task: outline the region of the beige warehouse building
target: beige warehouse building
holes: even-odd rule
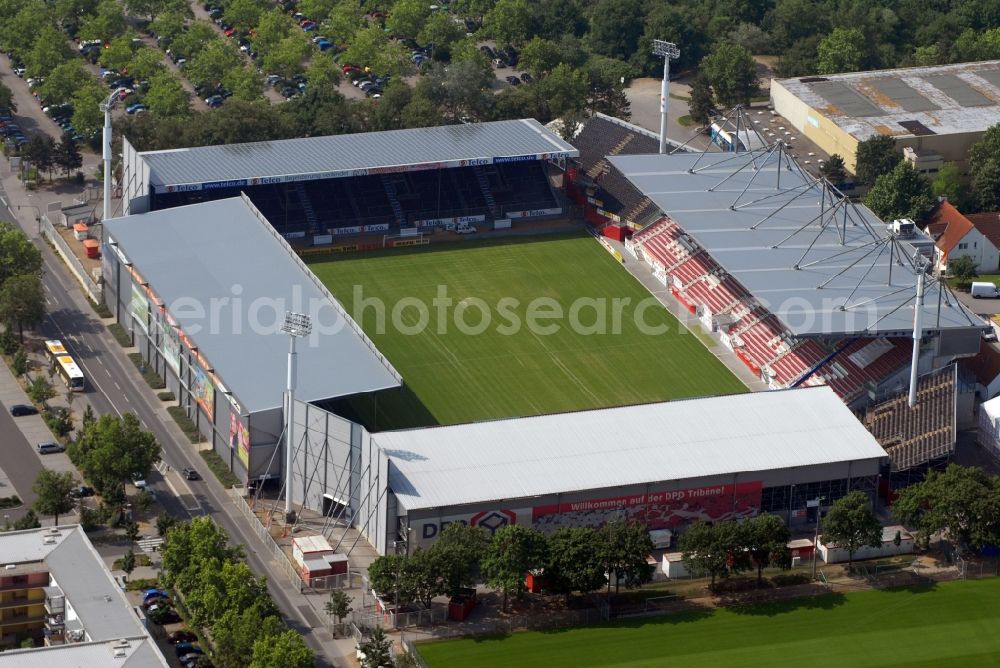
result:
[[[848,170],[855,171],[857,144],[878,134],[892,135],[920,172],[934,173],[943,161],[958,162],[963,167],[969,149],[990,126],[1000,123],[1000,60],[939,66],[910,68],[775,80],[771,84],[771,102],[776,112],[825,152],[843,155]]]

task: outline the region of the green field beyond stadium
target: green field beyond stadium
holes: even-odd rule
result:
[[[862,592],[756,606],[740,612],[724,609],[631,621],[620,624],[555,631],[516,633],[510,636],[440,641],[417,646],[429,668],[536,668],[571,666],[638,668],[672,666],[687,668],[750,667],[807,665],[811,668],[964,667],[1000,665],[1000,578],[943,583],[935,587]]]
[[[593,239],[580,234],[493,241],[477,241],[309,261],[310,267],[344,305],[403,376],[408,392],[379,401],[378,428],[445,424],[504,417],[530,415],[745,391],[745,386],[666,310]],[[370,305],[358,316],[359,300],[377,298],[384,306],[386,327],[379,327],[377,311]],[[667,331],[648,335],[638,323]],[[427,324],[421,328],[421,309],[428,314]],[[560,310],[563,318],[544,317]],[[533,314],[535,327],[527,325]]]

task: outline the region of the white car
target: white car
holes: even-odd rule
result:
[[[472,234],[477,232],[477,228],[470,226],[460,226],[455,228],[455,233],[460,234]]]
[[[143,476],[134,475],[132,479],[133,481],[133,485],[139,490],[143,490],[147,488],[147,483]]]

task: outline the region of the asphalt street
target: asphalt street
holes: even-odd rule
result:
[[[194,448],[188,443],[154,394],[97,317],[73,280],[69,278],[61,261],[47,244],[38,240],[38,231],[34,225],[22,223],[8,205],[10,198],[0,190],[3,206],[0,213],[10,220],[16,221],[41,250],[45,261],[44,286],[48,302],[49,315],[41,329],[42,335],[67,342],[87,378],[90,386],[86,395],[96,414],[135,412],[145,428],[153,433],[162,447],[162,460],[173,469],[169,482],[158,472],[152,472],[147,481],[165,510],[180,517],[207,514],[226,530],[233,542],[244,546],[249,564],[254,571],[268,576],[269,590],[290,627],[296,630],[318,654],[317,666],[333,666],[316,634],[328,635],[326,630],[310,628],[319,625],[317,620],[303,618],[313,614],[309,608],[296,607],[283,589],[287,582],[282,574],[255,551],[257,541],[219,483],[215,480]],[[8,462],[5,456],[0,464],[12,479],[16,473],[6,467],[23,467],[18,479],[34,480],[27,457],[16,456]],[[19,448],[36,461],[35,475],[40,467],[32,446],[22,439],[4,439],[4,447]],[[204,480],[188,483],[175,473],[185,467],[192,467],[202,473]],[[9,414],[0,419],[0,435],[16,429]]]

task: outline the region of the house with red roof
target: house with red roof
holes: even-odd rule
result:
[[[937,203],[931,212],[926,230],[935,241],[936,250],[935,267],[942,272],[946,271],[949,260],[961,257],[971,257],[981,273],[992,273],[1000,270],[1000,216],[996,214],[973,214],[969,216],[964,215],[947,200],[943,199]],[[978,224],[971,219],[975,217]]]

